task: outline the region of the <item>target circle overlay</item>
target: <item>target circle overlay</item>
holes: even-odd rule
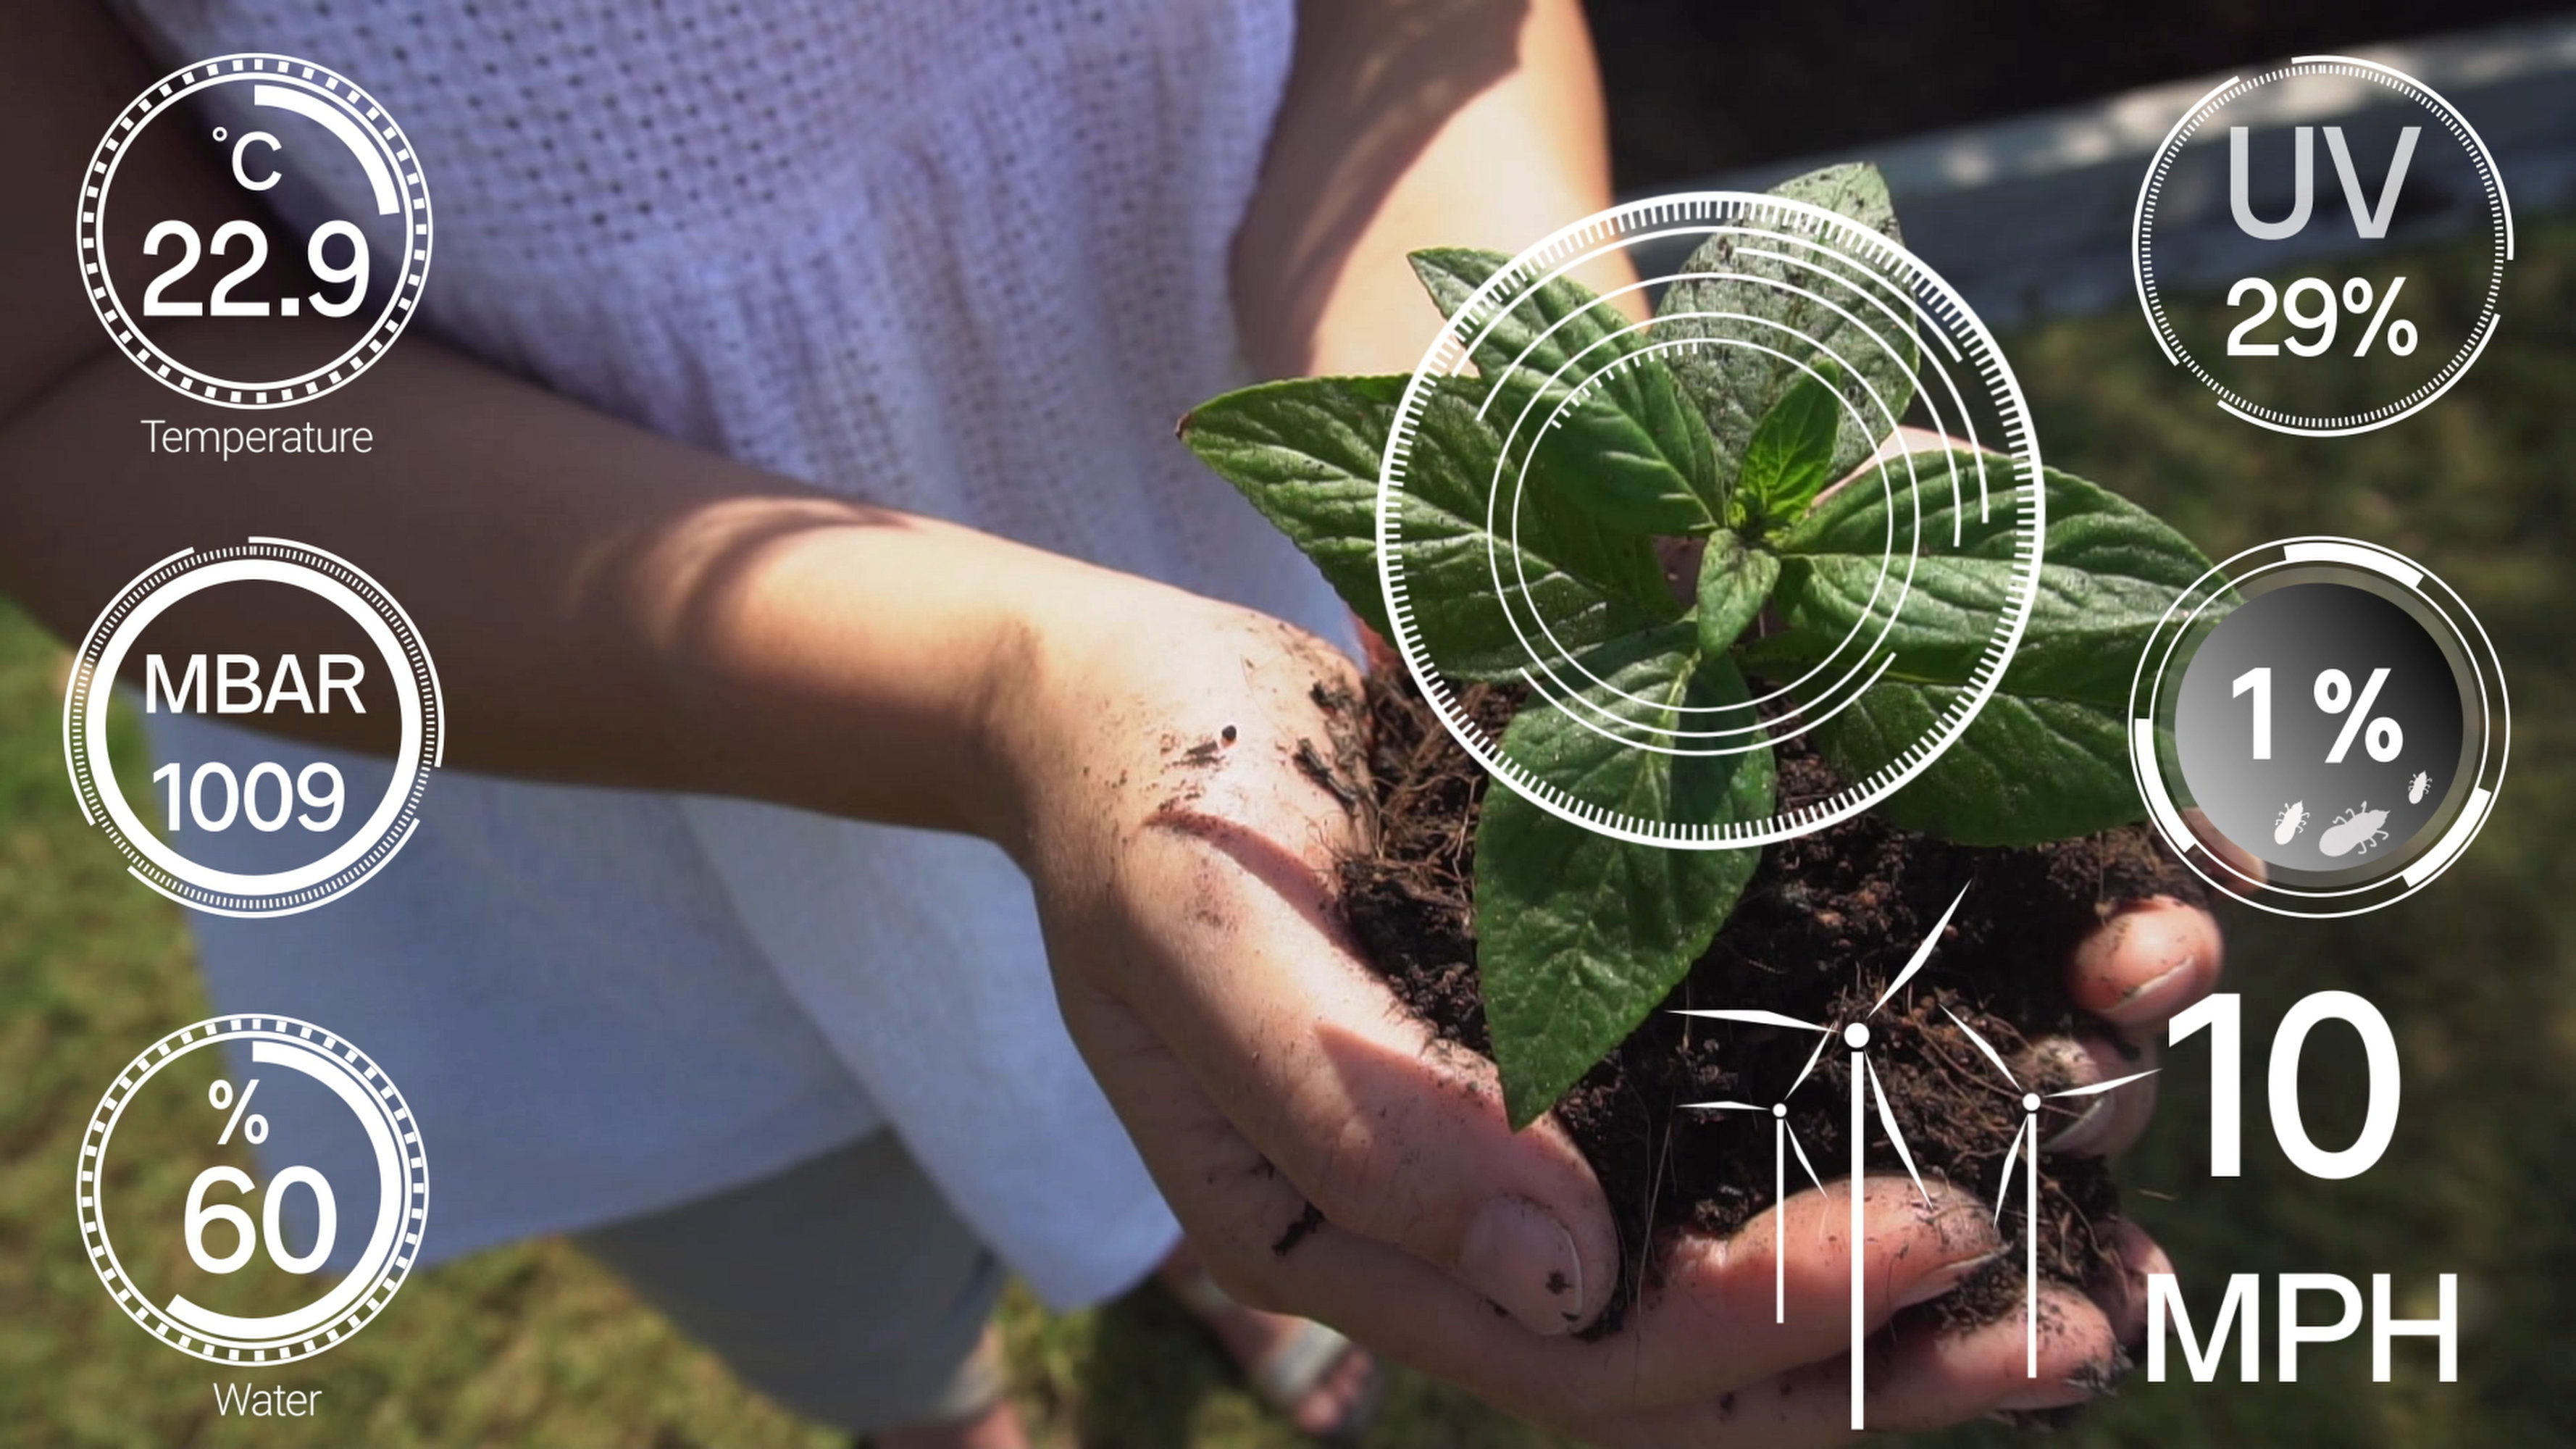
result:
[[[2419,892],[2460,857],[2490,817],[2510,753],[2510,706],[2499,658],[2482,626],[2455,589],[2402,554],[2362,540],[2316,535],[2257,545],[2214,566],[2175,600],[2148,641],[2134,677],[2127,722],[2132,771],[2159,834],[2209,886],[2274,915],[2333,918],[2363,915]]]
[[[2298,436],[2345,437],[2389,426],[2438,402],[2478,360],[2497,328],[2504,273],[2516,247],[2509,197],[2491,152],[2464,114],[2431,87],[2383,63],[2321,54],[2220,83],[2177,120],[2148,165],[2132,219],[2132,262],[2137,297],[2165,358],[2207,385],[2222,410],[2265,429]],[[2336,327],[2321,334],[2290,326],[2289,296],[2266,275],[2246,275],[2224,290],[2225,312],[2182,304],[2158,275],[2168,252],[2180,268],[2205,263],[2209,243],[2190,234],[2199,213],[2232,208],[2248,224],[2282,232],[2265,241],[2284,250],[2269,272],[2313,274],[2282,283],[2318,290]],[[2411,278],[2393,270],[2419,236],[2382,240],[2420,198],[2464,197],[2479,211],[2487,243],[2485,264],[2465,291],[2419,265]],[[2384,374],[2382,402],[2331,414],[2312,410],[2309,373],[2364,368],[2363,357]],[[2396,112],[2404,122],[2401,138],[2382,142],[2369,110]],[[2322,256],[2307,234],[2341,233],[2353,251]],[[2360,111],[2349,103],[2357,88],[2382,104]],[[2296,175],[2296,198],[2278,194],[2285,179]],[[2160,248],[2160,232],[2178,232],[2182,239]]]
[[[412,836],[430,777],[444,760],[444,703],[435,667],[406,610],[372,577],[339,556],[291,540],[255,537],[237,546],[175,553],[131,581],[99,616],[75,653],[64,706],[63,747],[73,787],[86,820],[104,831],[128,862],[130,874],[180,904],[212,914],[246,917],[282,916],[313,909],[363,884],[397,854]],[[110,749],[114,682],[151,624],[174,606],[214,588],[283,585],[315,596],[355,624],[376,651],[396,696],[399,730],[389,782],[355,831],[293,868],[256,873],[228,870],[189,855],[147,824],[118,781]]]
[[[1378,479],[1376,556],[1393,644],[1447,731],[1499,781],[1555,816],[1616,840],[1681,849],[1744,849],[1805,836],[1869,808],[1923,772],[1958,740],[1995,692],[2035,607],[2046,524],[2041,462],[2021,387],[1993,337],[1955,289],[1890,236],[1823,206],[1779,195],[1706,191],[1628,202],[1534,244],[1459,301],[1403,389]],[[1654,631],[1603,624],[1599,599],[1552,570],[1546,554],[1562,545],[1566,490],[1592,486],[1554,450],[1643,369],[1672,373],[1686,405],[1704,411],[1723,476],[1739,470],[1757,414],[1783,389],[1813,378],[1833,389],[1842,411],[1829,498],[1857,489],[1870,536],[1832,561],[1851,584],[1837,644],[1794,660],[1759,662],[1761,623],[1748,630],[1743,695],[1643,690],[1620,672]],[[1514,749],[1481,684],[1516,685],[1617,747],[1694,762],[1750,755],[1818,731],[1870,732],[1876,758],[1830,794],[1750,819],[1711,821],[1674,802],[1609,788],[1545,750]],[[1897,645],[1918,639],[1936,613],[1958,647],[1959,677],[1929,691],[1891,672]],[[1705,532],[1653,540],[1675,608],[1684,608]],[[1925,562],[1973,554],[1994,565],[1995,583],[1935,597]],[[1598,300],[1569,309],[1566,284],[1579,277]]]
[[[102,1284],[128,1316],[162,1342],[202,1359],[231,1366],[295,1361],[329,1350],[374,1321],[409,1276],[425,1230],[429,1178],[424,1145],[407,1101],[382,1068],[356,1046],[311,1023],[273,1015],[228,1015],[191,1024],[161,1039],[129,1062],[100,1100],[84,1135],[76,1181],[77,1212],[84,1245]],[[135,1280],[117,1246],[176,1229],[176,1224],[111,1223],[115,1198],[109,1189],[116,1130],[128,1106],[164,1069],[198,1051],[219,1045],[238,1047],[259,1071],[292,1074],[331,1093],[345,1104],[372,1148],[376,1210],[364,1226],[365,1242],[351,1270],[296,1309],[256,1316],[234,1316],[196,1304],[179,1292],[160,1299]]]
[[[220,406],[253,411],[290,407],[338,389],[364,373],[400,335],[417,309],[431,258],[431,206],[421,166],[405,134],[378,100],[329,67],[293,56],[245,52],[198,61],[147,86],[108,124],[82,180],[76,239],[82,288],[117,351],[175,392]],[[168,201],[116,184],[138,151],[178,157],[221,173],[259,217],[231,221],[204,237],[187,218],[167,216]],[[281,371],[256,377],[233,376],[219,359],[250,333],[292,335]],[[296,210],[322,213],[309,237],[280,225],[264,204],[291,197]]]

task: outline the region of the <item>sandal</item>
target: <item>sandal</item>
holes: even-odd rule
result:
[[[1343,1334],[1317,1321],[1298,1319],[1295,1328],[1252,1363],[1239,1365],[1247,1391],[1270,1411],[1293,1422],[1295,1410],[1359,1347]],[[1166,1291],[1195,1317],[1212,1327],[1216,1320],[1243,1310],[1203,1269],[1161,1278]],[[1381,1384],[1374,1362],[1364,1384],[1332,1426],[1314,1436],[1327,1444],[1355,1444],[1376,1416]]]
[[[983,1417],[1006,1399],[1009,1385],[1007,1362],[1000,1332],[988,1324],[971,1353],[954,1371],[940,1396],[904,1427],[910,1429],[935,1428],[965,1424]],[[873,1449],[880,1436],[879,1432],[855,1434],[850,1441],[853,1449]]]

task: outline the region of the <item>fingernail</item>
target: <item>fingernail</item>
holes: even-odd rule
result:
[[[2003,1412],[2032,1412],[2066,1408],[2086,1403],[2112,1393],[2128,1371],[2129,1363],[2124,1351],[2107,1360],[2082,1364],[2065,1378],[2043,1388],[2036,1387],[1997,1406]]]
[[[2118,1025],[2136,1025],[2170,1016],[2182,1006],[2181,996],[2187,991],[2196,972],[2197,957],[2186,956],[2182,962],[2128,991],[2118,1001],[2100,1013],[2103,1018]]]
[[[1469,1226],[1461,1246],[1457,1276],[1534,1332],[1552,1336],[1568,1333],[1585,1319],[1585,1281],[1573,1234],[1549,1212],[1522,1198],[1499,1198],[1486,1203]]]
[[[2004,1249],[1996,1250],[1944,1265],[1926,1274],[1908,1287],[1897,1299],[1896,1308],[1901,1310],[1934,1300],[1957,1289],[1979,1270],[2001,1257]]]
[[[2042,1152],[2049,1155],[2084,1155],[2099,1146],[2109,1127],[2112,1109],[2111,1099],[2108,1095],[2095,1098],[2082,1114],[2060,1131],[2042,1140]]]
[[[2097,1396],[2096,1391],[2084,1384],[2069,1380],[2058,1380],[2037,1385],[1998,1404],[1995,1408],[2004,1413],[2024,1413],[2069,1407],[2089,1402]]]

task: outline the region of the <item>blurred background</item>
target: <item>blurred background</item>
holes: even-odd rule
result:
[[[2576,60],[2576,13],[2498,0],[2117,4],[2096,0],[1968,7],[1716,6],[1693,0],[1594,0],[1622,193],[1766,184],[1828,159],[1867,158],[1886,166],[1911,240],[2003,334],[2051,463],[2094,478],[2169,518],[2214,558],[2291,533],[2356,534],[2416,557],[2469,599],[2500,651],[2516,708],[2510,778],[2477,846],[2431,890],[2357,922],[2230,915],[2230,987],[2244,994],[2249,1063],[2291,1001],[2329,986],[2363,993],[2396,1028],[2404,1067],[2403,1119],[2379,1168],[2339,1184],[2300,1176],[2252,1121],[2242,1179],[2207,1177],[2206,1047],[2179,1050],[2156,1129],[2121,1169],[2130,1208],[2168,1246],[2199,1303],[2230,1273],[2396,1273],[2401,1316],[2429,1316],[2433,1274],[2460,1274],[2461,1382],[2434,1383],[2429,1345],[2401,1343],[2394,1384],[2371,1385],[2366,1338],[2309,1351],[2298,1384],[2130,1384],[2059,1437],[2072,1445],[2515,1449],[2576,1439],[2576,1360],[2562,1316],[2576,1261],[2576,629]],[[324,1379],[342,1410],[315,1420],[217,1420],[199,1363],[149,1342],[95,1285],[73,1222],[68,1168],[96,1094],[137,1046],[205,1012],[179,910],[128,880],[110,844],[78,819],[59,754],[66,651],[0,598],[0,1445],[302,1444],[825,1445],[835,1438],[755,1397],[567,1244],[538,1241],[423,1273],[383,1322],[333,1354]],[[2496,342],[2449,397],[2396,427],[2342,440],[2287,439],[2224,417],[2198,382],[2163,362],[2129,291],[2126,224],[2149,153],[2188,103],[2236,69],[2297,54],[2360,50],[2441,89],[2483,132],[2512,191],[2520,237]],[[1006,1309],[1015,1391],[1045,1443],[1259,1447],[1295,1439],[1252,1405],[1184,1313],[1150,1290],[1095,1312],[1050,1317],[1017,1292]],[[1540,1444],[1553,1440],[1400,1372],[1370,1442],[1411,1446]],[[2303,1100],[2317,1142],[2348,1142],[2360,1124],[2360,1050],[2348,1033],[2327,1031],[2306,1052]],[[2439,205],[2400,219],[2410,274],[2476,273],[2484,244]],[[2015,1431],[1985,1426],[1918,1441],[1947,1447],[2011,1443]],[[176,1177],[136,1188],[175,1219],[186,1186]],[[195,1123],[142,1119],[120,1130],[194,1141]],[[2376,380],[2349,370],[2350,403],[2378,402]]]

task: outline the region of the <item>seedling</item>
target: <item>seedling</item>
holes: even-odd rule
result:
[[[1567,626],[1559,640],[1606,687],[1710,718],[1762,721],[1747,679],[1786,686],[1840,647],[1855,611],[1846,587],[1857,569],[1875,570],[1897,505],[1886,488],[1837,485],[1879,440],[1856,430],[1864,396],[1903,414],[1914,379],[1900,368],[1851,377],[1820,353],[1787,366],[1740,366],[1632,342],[1624,314],[1562,276],[1534,291],[1535,323],[1473,357],[1496,396],[1547,396],[1570,348],[1627,348],[1580,389],[1534,449],[1509,548],[1545,562]],[[2047,542],[2035,609],[1993,697],[1948,752],[1876,808],[1894,824],[1969,844],[2025,846],[2144,818],[2127,762],[2123,718],[2134,664],[2167,604],[2208,567],[2171,527],[2090,482],[2043,470]],[[1609,839],[1549,813],[1509,789],[1491,789],[1477,825],[1474,887],[1480,987],[1511,1121],[1526,1125],[1631,1032],[1708,948],[1759,863],[1758,850],[1673,850]],[[1358,615],[1383,633],[1388,627],[1376,558],[1379,473],[1408,377],[1319,377],[1254,386],[1210,400],[1182,422],[1182,438],[1308,554]],[[1703,766],[1619,743],[1543,699],[1520,708],[1504,747],[1710,826],[1771,812],[1776,776],[1770,744]],[[1847,779],[1878,769],[1974,682],[1985,630],[1929,611],[1886,640],[1892,662],[1864,703],[1813,726],[1804,737]],[[2010,527],[1971,504],[1921,529],[1912,586],[1931,597],[2002,598],[2015,562]],[[1494,518],[1498,433],[1435,388],[1412,443],[1411,468],[1439,475],[1452,519]],[[1895,236],[1894,211],[1873,168],[1838,166],[1778,188]],[[1511,259],[1474,250],[1417,252],[1413,264],[1436,304],[1452,315]],[[1511,681],[1525,654],[1468,637],[1434,652],[1441,674],[1458,681]],[[1945,448],[1909,460],[1934,493],[1981,463],[1975,453]],[[1663,301],[1710,311],[1712,281],[1682,281]],[[1723,272],[1713,239],[1684,272]],[[1675,584],[1668,561],[1697,558]]]

